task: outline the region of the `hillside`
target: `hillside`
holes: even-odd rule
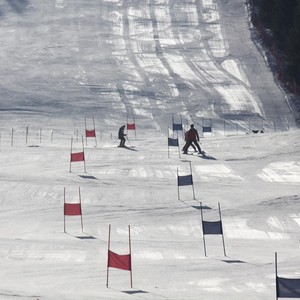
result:
[[[1,39],[0,124],[1,193],[0,202],[0,249],[1,273],[0,299],[200,299],[265,299],[275,299],[274,252],[278,252],[280,275],[299,277],[299,211],[300,153],[299,132],[285,96],[277,86],[260,53],[251,40],[246,9],[243,0],[219,0],[186,1],[168,0],[147,1],[17,0],[7,0],[0,4]],[[172,135],[172,117],[186,128],[193,122],[201,134],[201,146],[208,156],[179,155],[173,146],[168,159],[167,137]],[[121,270],[110,269],[109,288],[106,287],[106,275],[109,224],[111,224],[111,249],[122,254],[128,253],[128,225],[131,225],[133,288],[130,288],[129,273]],[[218,221],[218,202],[221,207],[226,253],[224,257],[221,236],[206,236],[207,253],[205,257],[201,219],[200,201],[205,220]],[[67,200],[73,203],[78,200],[78,186],[81,190],[84,234],[81,230],[79,217],[67,217],[67,233],[64,233],[63,203],[65,187]],[[85,143],[86,173],[81,162],[72,163],[70,172],[70,145],[73,137],[72,152],[82,152],[81,136],[92,127],[94,117],[97,143],[91,138]],[[195,192],[195,200],[190,186],[180,187],[180,201],[177,192],[177,170],[182,174],[189,174],[189,161],[191,162]],[[136,132],[128,131],[127,149],[118,148],[117,132],[120,126],[127,123],[136,123]],[[202,127],[212,127],[212,133],[202,133]],[[179,144],[184,145],[179,131]]]

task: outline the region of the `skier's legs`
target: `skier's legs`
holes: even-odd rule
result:
[[[125,141],[126,141],[124,137],[120,139],[120,142],[119,147],[124,147],[125,143]]]
[[[187,154],[188,149],[189,147],[192,143],[192,141],[187,141],[183,149],[183,153]]]
[[[186,153],[187,149],[186,151],[188,143],[189,142],[186,142],[182,149],[183,153]]]
[[[195,141],[193,141],[197,148],[199,153],[201,153],[201,149],[199,144],[198,143],[196,139]]]
[[[125,141],[126,141],[124,137],[121,139],[120,146],[123,147],[125,146]]]

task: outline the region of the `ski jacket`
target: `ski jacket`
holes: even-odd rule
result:
[[[125,127],[126,126],[122,126],[122,128],[121,126],[118,133],[118,137],[119,139],[123,139],[125,135],[124,133]]]
[[[191,128],[191,129],[187,131],[186,136],[186,140],[189,141],[195,141],[195,140],[199,141],[199,136],[197,130],[195,128]]]

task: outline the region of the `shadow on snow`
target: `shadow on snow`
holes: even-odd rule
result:
[[[15,13],[22,14],[26,9],[29,4],[29,0],[5,0],[11,7]],[[3,15],[3,12],[0,11],[0,16]]]

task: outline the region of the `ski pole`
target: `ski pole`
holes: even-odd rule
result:
[[[130,147],[132,147],[132,146],[128,137],[127,135],[127,140],[129,144]]]
[[[114,145],[118,139],[119,138],[116,138],[112,145],[113,147]]]

